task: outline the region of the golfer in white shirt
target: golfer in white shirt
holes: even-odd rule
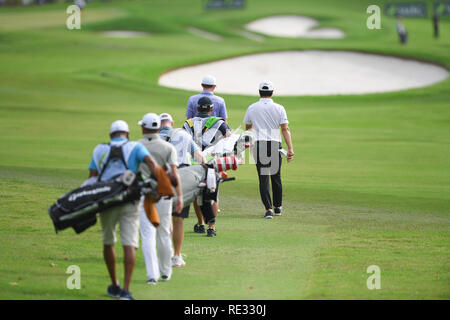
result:
[[[259,186],[261,199],[265,207],[266,211],[264,218],[268,219],[272,219],[273,215],[280,216],[282,208],[282,194],[281,169],[281,150],[282,142],[280,132],[280,128],[288,149],[286,157],[288,162],[293,159],[294,154],[286,112],[283,106],[273,102],[272,98],[274,87],[270,81],[263,81],[259,86],[260,100],[249,106],[244,118],[244,122],[246,125],[246,130],[254,129],[255,135],[256,146],[254,155],[259,179]],[[270,193],[270,181],[272,185],[273,203]]]

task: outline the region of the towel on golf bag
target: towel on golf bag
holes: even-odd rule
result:
[[[148,219],[152,224],[155,228],[159,226],[160,222],[159,215],[155,206],[155,200],[151,198],[148,194],[145,194],[144,199],[144,208],[146,215]]]
[[[167,196],[171,197],[175,194],[173,188],[172,190],[172,186],[176,187],[176,181],[173,176],[169,175],[161,166],[157,166],[156,180],[158,181],[158,185],[157,189],[160,196]]]
[[[118,205],[137,200],[140,198],[140,188],[136,176],[129,185],[125,184],[121,179],[102,181],[80,187],[69,192],[60,197],[49,209],[49,215],[53,222],[56,232],[71,227],[79,234],[97,222],[96,213]]]
[[[144,205],[144,210],[148,219],[153,225],[155,228],[159,226],[160,222],[159,215],[155,206],[155,202],[156,202],[163,196],[167,197],[171,197],[175,194],[172,186],[176,186],[176,180],[173,176],[168,174],[161,166],[157,166],[156,178],[158,182],[157,187],[157,193],[153,192],[145,193],[143,207]]]

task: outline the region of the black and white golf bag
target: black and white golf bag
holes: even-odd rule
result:
[[[156,190],[157,184],[155,180],[149,180],[143,181],[131,171],[127,170],[125,173],[116,179],[105,181],[98,181],[94,183],[80,187],[69,192],[60,197],[48,210],[56,232],[72,226],[76,233],[81,233],[96,223],[97,219],[96,214],[104,210],[133,201],[139,200],[141,193],[141,189],[144,187]]]

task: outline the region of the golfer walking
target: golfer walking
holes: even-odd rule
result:
[[[139,215],[136,202],[132,202],[120,206],[111,208],[101,212],[100,217],[103,235],[103,242],[104,246],[103,251],[104,258],[112,283],[107,289],[107,294],[114,298],[119,298],[122,300],[134,300],[129,289],[136,258],[135,251],[139,243]],[[98,181],[104,181],[115,178],[123,173],[128,169],[136,173],[138,169],[139,164],[145,162],[152,173],[156,174],[156,167],[157,165],[146,148],[142,145],[136,142],[128,141],[129,137],[129,131],[128,124],[121,120],[114,121],[110,128],[110,136],[111,140],[109,144],[100,144],[94,149],[93,154],[89,168],[89,178],[96,176]],[[116,274],[116,256],[114,246],[116,240],[116,232],[117,224],[120,224],[120,233],[124,254],[124,284],[123,289],[119,284]]]
[[[170,280],[172,272],[172,257],[173,253],[171,236],[172,218],[172,199],[164,197],[154,204],[161,220],[159,225],[156,229],[148,219],[145,212],[142,198],[139,206],[140,216],[142,247],[146,268],[147,276],[147,284],[156,284],[160,277],[162,281],[166,281]],[[152,152],[152,155],[157,163],[162,167],[169,166],[172,173],[177,179],[176,194],[177,192],[176,210],[179,214],[183,207],[183,199],[178,171],[177,153],[175,147],[171,144],[161,139],[158,133],[160,129],[160,116],[154,113],[147,113],[138,124],[141,125],[143,135],[139,142]],[[144,175],[149,175],[148,167],[142,164],[140,168]]]
[[[244,118],[244,122],[246,125],[246,130],[254,129],[256,145],[254,157],[256,162],[256,166],[259,179],[259,187],[261,199],[266,211],[264,218],[268,219],[272,219],[274,215],[280,216],[282,209],[282,192],[281,169],[281,158],[282,142],[280,132],[280,127],[288,149],[286,156],[288,162],[293,159],[294,154],[286,112],[283,106],[273,102],[272,97],[274,89],[273,84],[269,81],[262,81],[259,86],[260,100],[249,106]],[[273,203],[270,193],[270,181],[272,185]]]
[[[214,105],[212,116],[222,118],[226,123],[227,119],[227,114],[226,105],[224,99],[214,94],[214,91],[216,87],[216,79],[212,76],[208,75],[203,77],[201,83],[203,90],[201,93],[190,97],[188,100],[186,115],[186,119],[194,118],[197,114],[197,110],[198,102],[202,97],[207,97],[211,100]]]

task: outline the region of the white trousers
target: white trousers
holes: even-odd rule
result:
[[[147,275],[147,279],[153,279],[158,280],[162,274],[171,277],[172,269],[171,259],[173,255],[173,251],[171,238],[172,208],[172,200],[168,199],[160,199],[155,205],[159,215],[160,223],[156,229],[147,218],[143,205],[143,200],[142,198],[139,205],[140,217],[140,229],[142,245],[142,250],[145,262]]]

